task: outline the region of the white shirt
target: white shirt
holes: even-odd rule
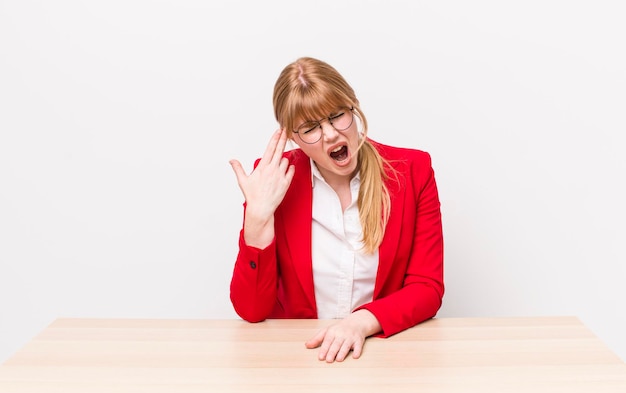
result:
[[[360,222],[357,201],[360,184],[359,173],[350,181],[352,201],[343,213],[341,203],[337,194],[325,181],[311,159],[313,194],[312,219],[312,261],[315,295],[318,315],[319,319],[335,319],[347,317],[355,308],[372,300],[379,258],[378,251],[373,254],[367,254],[362,251],[362,228]]]

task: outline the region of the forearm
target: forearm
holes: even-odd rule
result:
[[[246,245],[260,249],[265,249],[273,240],[275,235],[274,228],[274,217],[273,213],[264,213],[256,211],[255,209],[248,206],[245,211],[244,226],[244,238]]]
[[[381,327],[378,332],[383,337],[388,337],[418,324],[435,316],[442,304],[443,288],[436,285],[431,285],[423,283],[413,283],[389,295],[359,307],[359,311],[363,310],[367,310],[375,316]]]

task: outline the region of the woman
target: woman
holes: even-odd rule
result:
[[[367,138],[367,122],[353,90],[342,76],[330,65],[317,59],[305,57],[297,60],[283,70],[275,85],[273,99],[275,116],[281,127],[272,136],[263,156],[255,162],[254,170],[248,176],[237,159],[230,162],[245,198],[243,227],[239,239],[239,250],[231,282],[231,300],[238,315],[251,323],[270,318],[305,318],[338,319],[305,343],[308,348],[319,348],[318,358],[328,362],[343,361],[351,350],[354,358],[360,357],[366,337],[374,335],[388,337],[434,316],[440,307],[443,295],[443,242],[439,199],[429,154],[423,151],[387,146]],[[285,152],[286,140],[294,142],[299,148]]]

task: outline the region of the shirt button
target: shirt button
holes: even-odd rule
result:
[[[256,269],[257,266],[255,262],[254,261],[250,261],[250,263],[249,264],[252,269]]]

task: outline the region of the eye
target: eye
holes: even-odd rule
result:
[[[345,113],[343,111],[336,114],[331,114],[329,117],[329,121],[337,120],[338,119],[342,117]]]
[[[315,130],[319,125],[317,122],[305,122],[307,123],[303,123],[298,129],[298,133],[305,134],[306,134]]]

